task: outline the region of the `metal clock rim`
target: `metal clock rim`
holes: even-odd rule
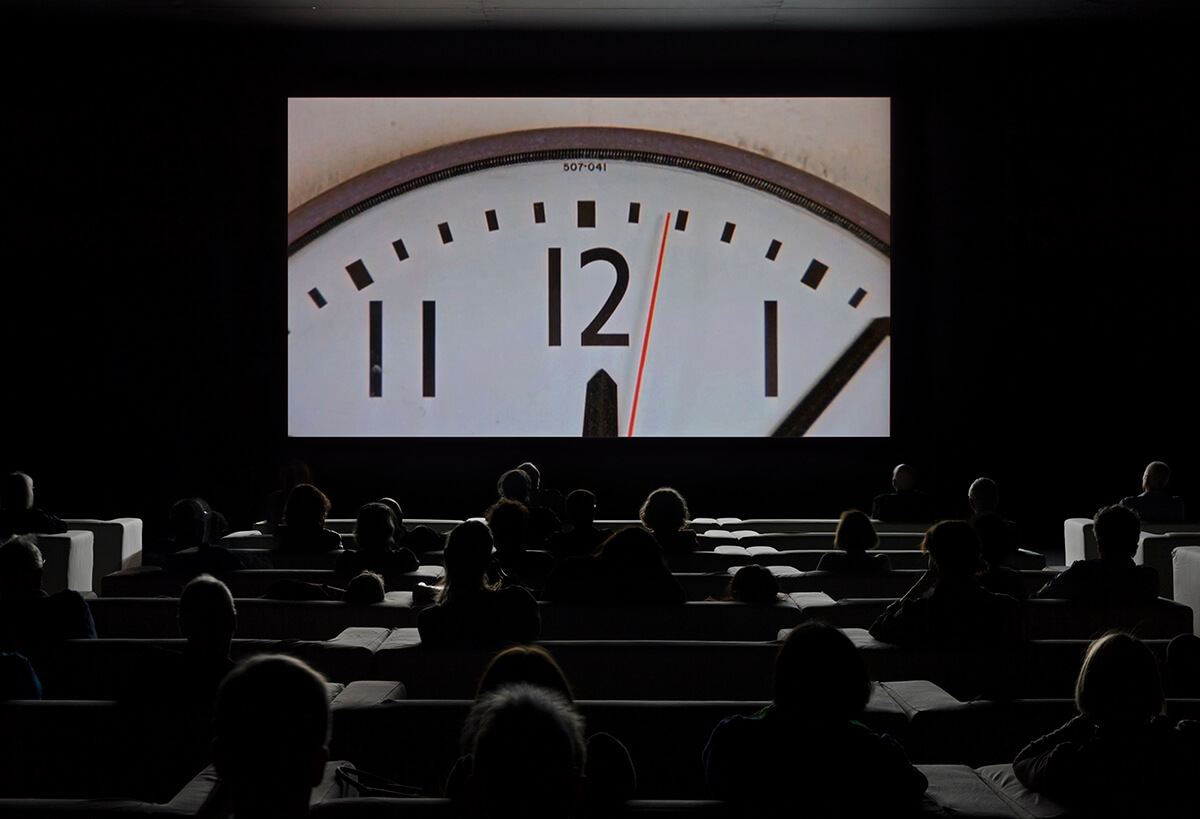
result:
[[[506,132],[453,143],[404,157],[366,172],[335,187],[293,210],[288,216],[288,257],[329,231],[370,208],[408,192],[452,177],[493,168],[554,160],[590,159],[631,161],[686,169],[734,181],[804,208],[849,232],[890,259],[890,216],[859,197],[808,172],[737,147],[685,135],[634,128],[590,127],[563,127]]]

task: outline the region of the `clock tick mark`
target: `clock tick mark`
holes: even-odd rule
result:
[[[534,219],[535,223],[540,224],[545,223],[546,220],[545,215],[545,208],[543,202],[535,202],[533,205]]]
[[[675,230],[680,231],[686,230],[689,212],[685,210],[681,210],[677,212],[675,224]]]
[[[721,237],[721,242],[726,243],[731,243],[736,226],[733,222],[726,222]]]
[[[849,305],[854,308],[857,308],[861,303],[867,294],[867,291],[859,287],[849,301]]]
[[[450,244],[453,240],[451,230],[448,222],[443,222],[438,225],[438,229],[440,233],[443,244]]]
[[[360,291],[373,283],[373,279],[361,259],[352,263],[345,268],[352,281],[356,288]]]
[[[640,211],[641,205],[637,202],[631,202],[629,205],[628,218],[628,222],[632,224],[637,224],[640,220]]]
[[[772,240],[770,245],[766,253],[766,257],[768,260],[775,261],[782,246],[781,242],[777,240]]]
[[[596,204],[594,200],[579,200],[577,203],[577,224],[579,228],[596,228]]]
[[[495,210],[487,210],[485,214],[486,221],[489,232],[493,232],[499,230],[497,215]]]
[[[368,328],[369,350],[369,397],[375,398],[382,397],[382,334],[383,330],[382,311],[382,301],[370,301],[369,305]]]
[[[327,305],[327,301],[320,292],[318,288],[313,288],[307,292],[309,296],[318,309],[322,308]]]
[[[398,260],[403,261],[409,258],[409,254],[402,239],[397,239],[392,244],[393,247]]]
[[[801,279],[802,283],[814,290],[818,288],[829,269],[828,266],[817,260],[813,259],[810,263],[805,273]]]

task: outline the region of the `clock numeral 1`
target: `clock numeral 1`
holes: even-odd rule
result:
[[[422,307],[422,397],[435,397],[435,328],[435,301],[423,301]]]
[[[369,310],[368,334],[369,340],[369,397],[377,398],[382,396],[382,301],[369,301]]]
[[[778,397],[778,313],[776,301],[764,301],[764,352],[765,374],[765,397]]]

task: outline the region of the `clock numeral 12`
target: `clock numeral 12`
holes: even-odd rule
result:
[[[617,278],[607,299],[590,323],[581,331],[580,346],[630,346],[629,335],[625,333],[604,333],[600,331],[616,310],[627,291],[630,278],[629,265],[621,253],[612,248],[598,247],[583,251],[580,256],[580,268],[598,261],[606,262],[613,267]],[[562,249],[551,247],[548,254],[548,346],[562,346]]]

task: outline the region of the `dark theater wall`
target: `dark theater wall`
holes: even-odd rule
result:
[[[0,467],[34,473],[42,502],[67,516],[141,515],[153,532],[176,497],[203,494],[242,528],[250,523],[281,459],[308,459],[343,517],[367,499],[390,493],[414,516],[478,514],[493,497],[495,475],[525,459],[538,463],[555,487],[600,487],[603,516],[633,516],[636,502],[657,485],[676,484],[699,515],[831,516],[882,491],[897,460],[915,463],[930,489],[959,504],[971,479],[984,473],[1000,481],[1006,512],[1061,548],[1061,520],[1135,492],[1143,464],[1160,457],[1176,467],[1175,489],[1200,503],[1193,425],[1196,194],[1200,178],[1189,114],[1198,60],[1169,27],[1065,27],[928,33],[717,35],[281,31],[258,27],[44,16],[18,19],[13,34],[32,48],[3,57],[10,84],[5,132],[7,270],[3,286],[5,428]],[[508,95],[885,95],[893,98],[893,437],[885,440],[726,440],[288,441],[284,430],[285,106],[288,95]]]

